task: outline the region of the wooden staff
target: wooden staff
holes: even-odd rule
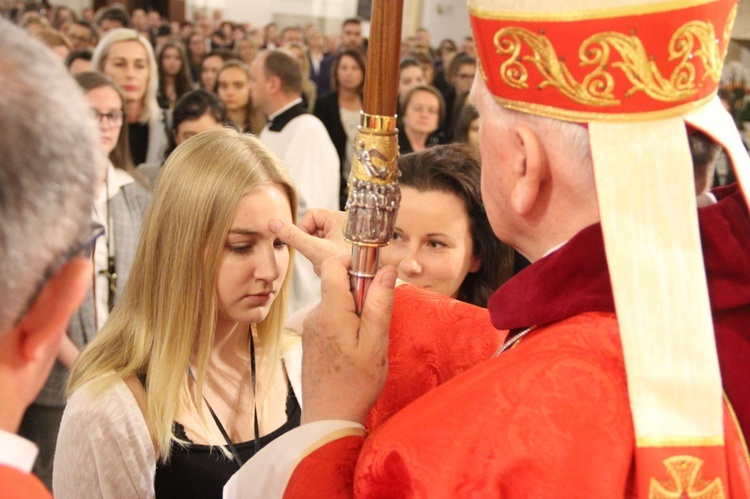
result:
[[[363,106],[357,135],[354,140],[355,154],[348,183],[347,216],[344,232],[344,238],[352,244],[352,265],[350,271],[351,288],[355,301],[357,313],[361,313],[368,287],[378,268],[379,248],[388,244],[393,232],[400,196],[397,161],[398,153],[398,132],[396,128],[396,114],[403,0],[373,0],[368,54],[367,75],[365,79]]]

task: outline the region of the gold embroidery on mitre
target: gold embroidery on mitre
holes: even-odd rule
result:
[[[670,479],[660,484],[654,477],[650,478],[649,499],[679,499],[683,498],[698,499],[724,499],[726,496],[721,479],[717,477],[709,482],[700,477],[700,471],[705,461],[693,456],[682,455],[671,457],[663,461]]]
[[[610,70],[619,68],[633,85],[623,96],[628,97],[641,90],[656,101],[675,102],[687,99],[697,94],[704,79],[709,78],[717,84],[721,75],[722,59],[713,26],[710,22],[690,21],[674,32],[669,43],[669,61],[680,60],[668,79],[662,76],[656,64],[638,37],[615,32],[605,32],[593,35],[584,41],[579,50],[581,66],[594,66],[593,70],[580,83],[573,77],[564,61],[558,57],[550,40],[545,36],[523,28],[513,27],[502,28],[495,34],[494,43],[499,55],[511,55],[500,66],[500,79],[511,88],[522,89],[528,88],[529,71],[524,63],[531,62],[537,69],[544,80],[538,85],[540,89],[549,86],[556,88],[565,96],[576,102],[591,106],[616,106],[622,103],[615,95],[615,80]],[[696,82],[696,59],[701,61],[705,72],[700,82]],[[520,56],[524,46],[528,47],[533,55]],[[611,61],[613,51],[620,55],[621,60]]]

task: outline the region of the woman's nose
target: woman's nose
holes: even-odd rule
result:
[[[404,255],[399,264],[399,268],[405,275],[409,276],[413,276],[418,275],[422,273],[422,268],[419,262],[418,258],[418,254],[417,250],[413,249],[409,249]]]

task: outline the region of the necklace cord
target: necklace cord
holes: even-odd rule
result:
[[[257,411],[256,394],[256,366],[255,357],[254,340],[251,331],[250,336],[251,373],[253,395],[254,436],[254,442],[255,454],[259,451],[260,447],[259,432],[259,424]],[[204,395],[203,400],[220,432],[225,440],[226,444],[239,468],[241,468],[244,462],[239,455],[227,432]],[[188,375],[194,383],[198,383],[190,367],[188,367]]]

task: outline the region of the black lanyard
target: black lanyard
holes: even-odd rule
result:
[[[255,454],[259,451],[260,447],[259,432],[259,425],[257,412],[256,387],[256,367],[254,343],[251,331],[250,336],[251,375],[253,394],[254,437],[254,442]],[[240,468],[244,464],[229,436],[216,414],[204,396],[203,399],[210,412],[213,419],[225,440],[228,448]],[[188,368],[188,375],[195,384],[196,380],[190,368]]]

